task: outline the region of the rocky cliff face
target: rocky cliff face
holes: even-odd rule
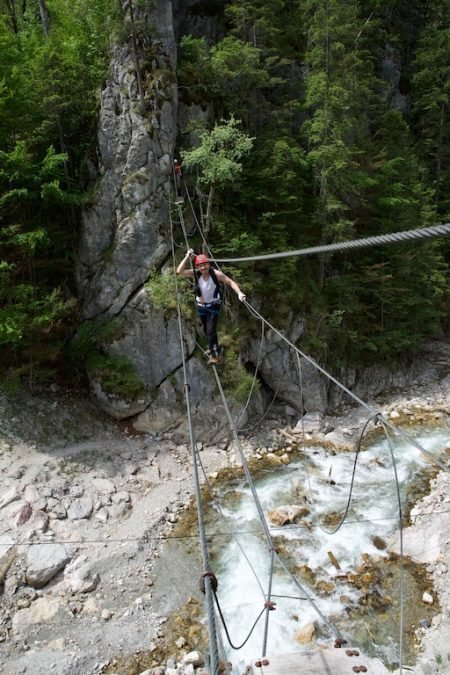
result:
[[[147,282],[151,273],[171,264],[170,197],[172,189],[172,169],[177,132],[178,106],[176,80],[176,43],[172,2],[158,0],[151,11],[134,9],[134,20],[139,29],[137,59],[132,40],[116,49],[111,64],[110,75],[102,92],[97,144],[98,164],[93,174],[93,196],[83,212],[82,231],[76,266],[77,279],[83,314],[86,321],[116,321],[118,338],[102,347],[109,356],[124,355],[135,368],[147,391],[147,395],[128,401],[105,392],[100,380],[91,380],[92,390],[102,408],[119,419],[143,413],[135,422],[140,429],[160,430],[184,424],[183,378],[179,328],[176,314],[155,309]],[[199,436],[211,438],[221,425],[214,415],[215,404],[211,396],[207,366],[193,357],[189,365],[193,406],[201,422],[204,418],[205,400],[210,400],[208,407],[210,419],[200,428]],[[195,347],[195,331],[182,324],[186,353],[189,359]],[[133,25],[129,22],[126,29],[133,35]],[[177,9],[177,22],[181,20],[180,8]],[[129,7],[124,6],[125,15],[129,14]],[[189,2],[183,10],[189,11]],[[189,117],[185,110],[182,118]]]
[[[176,46],[173,31],[170,3],[158,2],[152,15],[148,20],[153,30],[139,63],[144,90],[144,109],[141,104],[136,73],[136,63],[128,44],[117,49],[111,64],[111,74],[102,92],[98,139],[98,161],[97,186],[91,203],[83,212],[83,228],[77,268],[78,281],[85,317],[89,319],[103,315],[117,316],[142,287],[151,269],[161,266],[170,253],[168,198],[172,169],[173,152],[176,134],[177,94],[175,79]]]
[[[170,371],[179,366],[182,357],[177,346],[177,332],[173,322],[167,322],[161,312],[154,312],[146,285],[151,270],[159,269],[170,255],[169,200],[173,153],[176,135],[177,95],[175,80],[176,49],[170,2],[156,2],[152,16],[134,17],[149,24],[147,42],[139,45],[140,58],[138,64],[129,43],[116,49],[111,65],[110,75],[102,92],[98,137],[98,162],[95,191],[90,204],[84,209],[82,233],[77,266],[77,279],[85,320],[116,318],[122,333],[121,337],[107,347],[109,354],[122,354],[129,357],[147,388],[157,387]],[[119,406],[121,417],[135,413],[149,403],[147,398],[139,403]],[[104,408],[114,414],[117,403],[101,393],[97,382],[96,391]],[[145,96],[142,100],[136,71],[138,66]]]

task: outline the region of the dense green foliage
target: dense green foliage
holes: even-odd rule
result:
[[[93,380],[97,380],[100,384],[103,391],[125,398],[134,398],[145,394],[145,388],[132,363],[125,357],[121,355],[109,355],[106,348],[121,335],[121,330],[116,320],[92,320],[82,322],[79,326],[71,345],[70,358],[73,374],[77,373],[81,379],[86,374]]]
[[[73,258],[78,228],[80,207],[83,203],[84,169],[86,156],[93,141],[98,109],[98,89],[107,71],[107,60],[112,25],[116,21],[108,1],[68,0],[28,1],[0,0],[0,232],[0,363],[7,379],[27,376],[29,382],[60,372],[65,345],[76,320],[76,301],[73,286]]]
[[[445,0],[390,3],[304,0],[233,0],[224,6],[224,36],[214,45],[197,35],[184,36],[181,42],[179,76],[185,101],[213,105],[216,117],[235,116],[255,139],[238,180],[215,191],[208,236],[216,255],[245,255],[300,248],[425,226],[449,220],[450,118],[449,106],[450,56],[449,3]],[[266,300],[267,310],[281,321],[293,310],[305,313],[308,330],[302,344],[333,365],[391,360],[413,353],[422,339],[449,329],[449,246],[446,240],[384,247],[248,266],[239,281]]]
[[[183,154],[187,181],[196,186],[204,229],[216,255],[244,255],[294,249],[447,222],[450,215],[450,3],[446,0],[396,0],[392,2],[331,0],[220,0],[191,6],[191,19],[196,10],[215,27],[204,34],[180,34],[177,71],[180,100],[185,104],[194,103],[209,111],[209,125],[197,131],[198,146],[177,148]],[[112,43],[125,38],[119,3],[106,0],[0,0],[0,367],[5,377],[27,377],[30,382],[61,370],[62,356],[78,322],[73,276],[73,260],[87,181],[86,160],[93,157],[100,86],[105,76]],[[249,295],[260,296],[264,311],[280,323],[294,311],[304,314],[307,328],[303,346],[334,365],[392,359],[412,353],[423,338],[449,329],[449,239],[240,266],[236,275]],[[96,346],[98,359],[85,356],[92,369],[122,373],[125,388],[137,386],[124,364],[99,363],[104,354]],[[139,75],[138,40],[149,26],[130,15],[131,46]],[[143,101],[143,81],[137,87]]]

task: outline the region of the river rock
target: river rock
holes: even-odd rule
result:
[[[92,488],[96,492],[104,494],[110,494],[116,491],[116,487],[113,481],[109,479],[94,477],[91,482]]]
[[[309,623],[304,625],[300,630],[295,633],[294,638],[298,643],[303,644],[307,644],[312,642],[316,632],[316,629],[313,623]]]
[[[20,495],[18,491],[16,486],[13,486],[5,492],[3,494],[0,498],[0,509],[14,501],[20,499]]]
[[[204,657],[202,653],[198,651],[193,651],[186,654],[183,658],[183,664],[186,666],[190,664],[194,666],[200,666],[204,664]]]
[[[111,518],[120,518],[128,513],[131,507],[130,502],[123,502],[116,504],[111,505],[113,506],[108,507],[108,513]]]
[[[34,485],[29,484],[25,486],[25,487],[23,495],[23,499],[31,505],[33,505],[40,499],[40,495],[37,489]]]
[[[47,584],[70,560],[70,555],[63,544],[50,543],[52,544],[35,544],[29,547],[26,562],[26,579],[28,584],[35,588],[41,588]]]
[[[33,624],[40,624],[45,622],[52,618],[58,611],[60,607],[60,601],[55,598],[42,597],[34,601],[28,608],[22,609],[15,613],[12,620],[12,626],[14,631],[17,632],[29,629],[29,626]]]
[[[84,494],[84,489],[83,487],[79,485],[74,485],[76,486],[71,486],[69,489],[69,496],[72,498],[81,498]]]
[[[108,508],[102,507],[95,514],[95,519],[102,523],[106,523],[109,517],[109,514],[107,509]]]
[[[48,526],[49,519],[48,515],[41,510],[33,510],[29,518],[21,527],[21,531],[23,538],[30,539],[33,535],[45,532],[47,530]]]
[[[119,491],[121,492],[113,493],[111,496],[111,500],[113,504],[129,503],[130,499],[130,494],[126,491]]]
[[[22,506],[15,516],[14,521],[16,527],[20,527],[20,526],[25,524],[30,518],[32,514],[32,510],[31,506],[27,503],[22,505]]]
[[[0,584],[2,584],[7,574],[9,569],[13,562],[15,558],[17,553],[17,549],[13,543],[9,541],[3,545],[0,537]]]
[[[432,605],[434,602],[433,596],[429,593],[428,592],[424,592],[422,596],[422,601],[426,604]]]
[[[323,414],[319,412],[313,412],[305,415],[299,420],[293,430],[294,433],[298,434],[303,432],[308,433],[316,433],[321,431],[323,423]]]
[[[65,519],[67,516],[67,511],[65,507],[62,502],[56,500],[51,509],[51,513],[57,518],[60,519]]]
[[[70,520],[74,520],[83,519],[89,518],[92,513],[93,509],[93,502],[91,496],[86,496],[74,500],[67,511],[67,515]]]
[[[73,593],[87,593],[95,590],[100,580],[99,575],[92,568],[91,564],[87,563],[87,558],[83,556],[72,561],[65,569],[64,574],[64,578],[67,588]]]
[[[287,524],[296,522],[296,520],[309,514],[309,509],[305,507],[297,505],[282,505],[268,512],[269,518],[273,524],[283,526]]]

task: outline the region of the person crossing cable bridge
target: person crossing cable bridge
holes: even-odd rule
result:
[[[209,346],[209,363],[214,364],[219,362],[219,348],[217,332],[217,327],[221,306],[221,300],[220,283],[224,284],[232,288],[242,303],[247,298],[236,282],[222,272],[211,267],[211,262],[207,256],[203,254],[195,255],[193,249],[189,249],[176,270],[178,275],[187,278],[193,278],[195,286],[195,299],[197,311]],[[193,260],[194,269],[188,268],[188,260]]]

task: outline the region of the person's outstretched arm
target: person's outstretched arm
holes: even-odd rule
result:
[[[176,272],[179,275],[185,277],[194,277],[193,269],[187,268],[188,261],[195,256],[193,249],[188,249],[188,250],[185,256],[178,266]]]
[[[218,280],[227,285],[230,286],[237,295],[240,301],[242,302],[246,300],[246,295],[242,291],[237,283],[229,277],[220,271],[216,270],[215,272]]]

